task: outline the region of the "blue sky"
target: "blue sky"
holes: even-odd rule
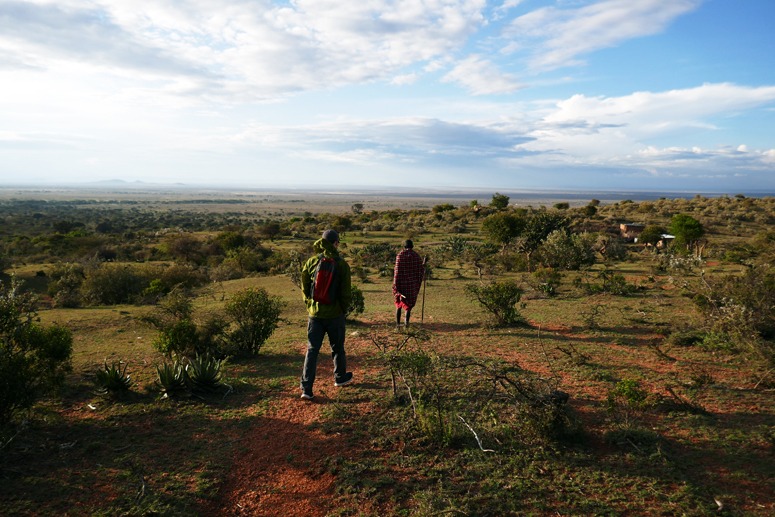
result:
[[[0,1],[0,184],[118,180],[228,187],[377,186],[526,189],[631,189],[733,193],[775,190],[775,65],[773,61],[775,2],[766,0],[373,0],[361,2],[325,0],[101,0]]]

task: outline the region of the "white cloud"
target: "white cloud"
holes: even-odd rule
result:
[[[462,86],[475,95],[501,94],[512,93],[524,87],[512,76],[501,72],[495,64],[477,55],[471,55],[459,62],[442,80],[446,82],[453,82]]]
[[[418,74],[412,73],[410,74],[398,75],[391,80],[391,84],[402,86],[400,85],[407,85],[414,84],[419,78]]]
[[[105,68],[107,73],[116,73],[116,68],[133,69],[154,78],[186,77],[195,82],[190,92],[224,93],[249,98],[271,97],[311,89],[326,89],[340,85],[390,79],[410,65],[429,62],[460,48],[483,24],[484,0],[458,0],[341,2],[337,0],[305,0],[276,4],[267,0],[251,2],[232,0],[116,0],[103,2],[9,3],[0,7],[0,47],[12,50],[4,59],[6,66],[21,62],[46,67],[54,60],[81,61]]]
[[[585,133],[612,132],[624,132],[634,139],[646,138],[680,129],[695,128],[713,128],[712,118],[724,114],[733,114],[738,111],[766,105],[775,102],[775,86],[747,87],[726,83],[708,84],[693,88],[660,92],[639,92],[619,97],[590,97],[580,94],[557,103],[555,108],[544,117],[544,123],[555,128],[573,128],[574,133],[583,129]]]
[[[701,4],[702,0],[603,0],[576,8],[563,9],[548,7],[535,10],[513,20],[504,34],[511,41],[506,47],[507,51],[530,49],[532,56],[530,60],[531,67],[540,70],[546,70],[579,64],[582,56],[598,50],[614,46],[630,39],[655,34],[665,29],[674,19],[695,9]]]

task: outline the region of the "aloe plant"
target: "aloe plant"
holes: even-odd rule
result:
[[[221,371],[222,361],[214,358],[208,355],[201,355],[197,354],[195,358],[189,359],[189,363],[185,369],[187,379],[189,386],[194,393],[208,393],[214,391],[222,386],[221,377]]]
[[[95,372],[95,382],[98,393],[115,395],[125,393],[129,391],[133,383],[130,375],[126,373],[128,364],[124,363],[123,369],[121,361],[115,361],[109,366],[106,361],[103,368],[99,369]]]
[[[157,379],[156,383],[165,397],[172,396],[186,389],[186,371],[183,365],[177,359],[172,363],[165,362],[156,366],[157,375]]]

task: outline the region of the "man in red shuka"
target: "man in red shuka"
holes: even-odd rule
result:
[[[396,257],[392,290],[394,296],[396,309],[396,323],[400,328],[402,309],[405,309],[405,326],[409,326],[411,311],[416,303],[425,272],[425,263],[418,253],[413,250],[413,241],[408,239],[403,242],[403,249]]]

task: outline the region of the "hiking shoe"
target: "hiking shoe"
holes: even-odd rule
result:
[[[311,392],[302,391],[301,398],[302,399],[307,400],[311,400],[315,397],[314,396]]]
[[[351,383],[353,379],[353,375],[352,372],[347,372],[343,377],[338,380],[335,380],[335,386],[339,387],[344,386]]]

